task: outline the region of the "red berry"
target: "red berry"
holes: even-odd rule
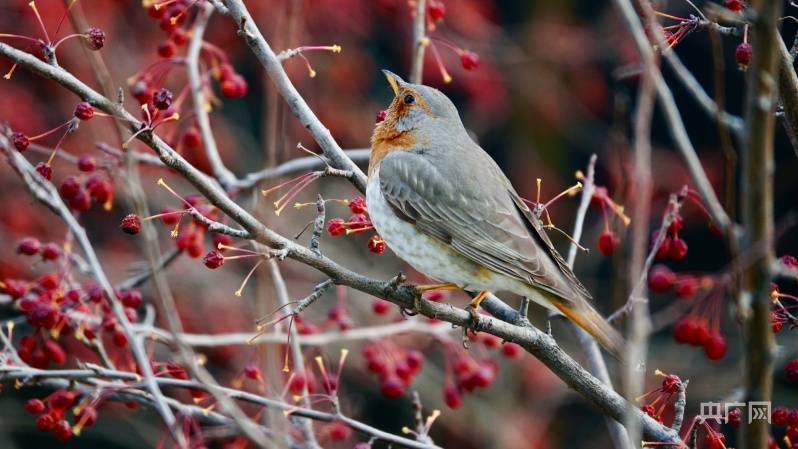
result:
[[[120,295],[120,299],[123,305],[128,308],[136,308],[141,305],[142,301],[143,301],[141,292],[136,289],[129,289],[131,290],[126,290]]]
[[[224,263],[225,259],[221,252],[217,250],[212,250],[206,254],[203,258],[203,264],[210,269],[215,269],[221,267]]]
[[[375,299],[372,303],[372,310],[375,314],[380,315],[385,315],[389,310],[390,306],[390,302],[380,299]]]
[[[121,330],[118,329],[113,332],[112,339],[115,346],[122,348],[127,346],[128,340],[126,334]]]
[[[669,291],[673,286],[676,279],[675,275],[667,266],[661,265],[655,265],[651,270],[648,277],[648,285],[651,290],[657,293],[664,293]]]
[[[727,417],[730,425],[735,428],[738,428],[740,424],[741,420],[741,414],[740,409],[735,408],[730,411],[729,412]]]
[[[353,214],[362,214],[366,212],[366,203],[364,197],[356,197],[349,202],[349,207]]]
[[[752,56],[752,47],[748,42],[743,42],[738,45],[735,50],[735,60],[741,69],[746,69],[751,60]]]
[[[798,383],[798,359],[794,359],[785,364],[784,370],[785,376],[788,382],[794,383]]]
[[[516,357],[520,354],[521,348],[520,346],[514,343],[507,342],[502,345],[502,352],[506,357],[511,359]]]
[[[175,44],[167,40],[158,45],[157,50],[158,55],[164,58],[171,58],[175,54],[176,50]]]
[[[63,442],[69,440],[72,436],[72,429],[70,424],[65,420],[61,420],[56,423],[53,430],[53,433],[57,441]]]
[[[710,334],[706,324],[704,321],[695,321],[695,326],[694,331],[692,335],[692,339],[690,343],[696,346],[705,346],[706,342],[710,340]]]
[[[196,149],[200,147],[201,143],[201,138],[200,133],[197,127],[192,125],[186,131],[183,135],[182,139],[182,143],[187,147],[191,149]]]
[[[783,322],[780,317],[778,313],[774,312],[770,312],[771,325],[773,334],[778,333],[782,330],[783,326]]]
[[[87,120],[91,119],[94,115],[95,111],[93,106],[87,102],[80,102],[76,107],[74,111],[74,116],[81,120]]]
[[[247,94],[248,88],[247,83],[244,78],[239,75],[235,74],[221,81],[220,87],[222,95],[228,98],[237,98],[242,97]]]
[[[657,260],[662,260],[667,259],[670,255],[671,248],[673,245],[673,239],[670,237],[665,237],[662,241],[659,247],[655,256]]]
[[[670,258],[676,261],[682,260],[686,256],[688,249],[686,242],[682,239],[678,238],[677,239],[673,239],[670,250]]]
[[[480,64],[479,56],[475,53],[467,50],[463,50],[460,54],[461,65],[467,70],[474,70],[478,68]]]
[[[394,399],[399,397],[403,394],[404,390],[404,385],[400,379],[393,376],[389,376],[384,379],[381,384],[381,392],[383,396],[389,399]]]
[[[691,343],[693,340],[693,336],[696,331],[696,324],[689,315],[679,319],[673,326],[672,333],[674,338],[678,343],[687,344]]]
[[[72,405],[75,400],[75,394],[72,392],[65,389],[58,389],[51,394],[47,399],[48,405],[53,409],[62,411],[68,409]]]
[[[699,283],[698,279],[693,276],[689,275],[680,276],[676,283],[675,288],[675,292],[677,297],[681,299],[689,299],[693,298],[696,294],[698,290]]]
[[[734,12],[738,12],[742,10],[743,6],[743,4],[741,0],[725,0],[724,2],[724,6],[728,9]]]
[[[377,235],[374,235],[369,239],[367,243],[369,251],[376,254],[382,254],[385,249],[385,242],[382,238]]]
[[[93,200],[99,204],[106,204],[111,200],[113,193],[113,187],[109,182],[98,175],[92,175],[86,182],[85,186]]]
[[[188,42],[189,38],[188,34],[181,28],[177,28],[171,33],[170,38],[176,45],[180,46],[184,45]]]
[[[88,405],[81,408],[75,415],[76,423],[78,423],[83,427],[90,427],[96,422],[97,418],[97,413],[96,408]]]
[[[795,257],[791,255],[785,255],[779,258],[779,262],[783,265],[789,268],[798,268],[798,258]]]
[[[31,399],[26,402],[25,407],[25,411],[33,415],[39,415],[44,412],[45,408],[44,402],[39,399]]]
[[[245,366],[244,371],[244,375],[248,378],[254,380],[261,380],[261,375],[260,370],[255,362],[250,362]]]
[[[59,193],[63,199],[68,200],[74,198],[78,194],[81,189],[80,184],[78,180],[75,176],[67,176],[62,182],[59,187]]]
[[[724,357],[727,350],[727,343],[725,338],[719,334],[714,334],[707,339],[703,344],[705,353],[707,357],[711,360],[718,360]]]
[[[676,238],[683,226],[683,218],[678,215],[673,218],[667,230],[667,234],[672,237]]]
[[[431,21],[436,22],[442,20],[445,14],[446,10],[445,5],[442,1],[438,0],[429,0],[427,7],[427,12]]]
[[[300,395],[304,390],[307,384],[307,378],[305,374],[301,372],[296,372],[291,376],[288,388],[291,393],[295,395]]]
[[[423,363],[423,354],[416,350],[410,350],[405,357],[405,361],[410,370],[414,374],[420,370]]]
[[[53,340],[48,340],[44,343],[43,348],[44,352],[48,359],[57,365],[63,365],[66,361],[66,354],[64,350],[58,343]]]
[[[375,119],[375,123],[380,123],[385,120],[385,119],[387,116],[387,111],[385,110],[381,110],[376,113]]]
[[[786,407],[780,406],[773,409],[771,416],[772,424],[778,426],[786,426],[788,423],[789,410]]]
[[[605,256],[611,256],[615,251],[620,241],[612,231],[606,230],[600,234],[598,241],[598,247],[601,253]]]
[[[19,243],[17,247],[17,253],[30,256],[36,255],[40,251],[41,247],[40,241],[32,237],[27,237],[22,239]]]
[[[460,393],[457,388],[453,385],[450,384],[445,386],[443,391],[444,401],[449,408],[454,409],[458,409],[462,404],[462,397]]]
[[[69,199],[68,204],[71,209],[80,212],[85,212],[90,208],[91,204],[91,198],[88,192],[84,189],[80,189],[73,197]]]
[[[48,413],[49,414],[43,414],[38,417],[36,421],[36,426],[38,430],[43,431],[48,431],[52,429],[55,425],[56,421],[52,414]]]
[[[681,385],[681,381],[679,377],[675,375],[671,374],[665,376],[662,383],[662,391],[669,394],[676,393],[679,389]]]
[[[18,151],[23,152],[26,150],[30,143],[29,138],[24,134],[19,132],[15,132],[11,134],[11,139],[13,144]]]
[[[123,231],[128,234],[133,235],[138,234],[140,231],[141,223],[140,218],[134,214],[130,214],[123,218],[120,226]]]
[[[153,95],[152,89],[148,81],[144,78],[140,78],[130,85],[129,90],[132,96],[141,104],[147,104],[152,99]]]
[[[100,49],[104,46],[106,38],[106,34],[101,29],[94,27],[90,27],[86,34],[88,38],[90,48],[96,51]]]
[[[39,162],[35,167],[35,169],[40,176],[49,181],[52,177],[53,171],[52,167],[48,164],[44,162]]]
[[[161,88],[156,91],[153,95],[152,100],[153,106],[160,110],[165,110],[169,108],[172,104],[173,99],[173,95],[171,91],[165,88]]]
[[[331,423],[328,427],[328,433],[330,438],[334,441],[344,441],[349,437],[351,433],[351,429],[345,424],[339,421]]]
[[[55,260],[59,258],[61,254],[61,248],[56,244],[51,242],[44,245],[41,251],[42,259],[46,261],[51,261]]]
[[[328,221],[327,227],[327,231],[331,236],[335,237],[343,234],[346,230],[346,228],[344,220],[340,218],[335,218]]]

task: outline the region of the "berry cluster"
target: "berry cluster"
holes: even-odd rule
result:
[[[479,69],[481,61],[478,54],[470,50],[461,47],[443,38],[435,36],[430,36],[443,21],[446,14],[446,7],[443,0],[429,0],[426,5],[426,18],[425,22],[427,33],[423,45],[428,45],[431,51],[442,78],[445,83],[451,82],[452,78],[446,68],[437,46],[437,44],[442,45],[455,53],[458,57],[462,68],[468,71]]]
[[[51,432],[56,439],[61,442],[67,441],[74,435],[80,435],[82,429],[93,425],[97,419],[96,401],[88,398],[72,409],[72,424],[68,419],[68,412],[77,399],[76,393],[66,389],[58,389],[43,399],[29,399],[25,405],[25,410],[32,415],[37,416],[35,424],[38,430],[44,432]]]
[[[362,352],[368,371],[377,375],[380,381],[380,390],[383,396],[390,399],[394,399],[400,397],[412,382],[415,375],[419,373],[422,367],[423,357],[422,353],[416,350],[407,350],[390,340],[382,340],[370,341],[363,347]]]
[[[357,197],[350,200],[340,200],[340,202],[347,204],[352,214],[348,219],[338,218],[333,218],[327,222],[327,231],[330,236],[336,237],[342,235],[351,235],[369,231],[374,229],[370,219],[364,198]],[[386,247],[385,241],[377,234],[373,234],[367,241],[367,246],[370,252],[377,254],[382,254]]]
[[[590,205],[595,208],[600,208],[604,224],[604,229],[600,235],[597,242],[597,246],[600,252],[605,256],[610,256],[614,254],[620,243],[620,239],[612,228],[611,223],[611,216],[608,211],[612,213],[612,217],[617,217],[624,226],[628,226],[630,220],[624,212],[624,208],[613,201],[610,197],[607,188],[602,186],[595,186],[591,198]],[[577,173],[580,180],[583,175]]]
[[[71,209],[78,212],[85,212],[90,208],[92,203],[101,204],[106,211],[111,210],[114,191],[110,173],[95,172],[97,164],[92,156],[84,155],[77,160],[77,167],[81,174],[66,176],[60,184],[58,189],[61,196]]]
[[[681,387],[682,383],[681,379],[677,376],[673,374],[667,374],[657,369],[654,374],[663,378],[662,382],[660,386],[645,393],[636,399],[639,401],[645,399],[646,402],[640,407],[644,412],[659,422],[663,424],[663,415],[666,410],[673,405],[672,400]]]
[[[683,219],[681,215],[676,213],[666,231],[666,235],[663,239],[656,253],[656,259],[661,260],[665,260],[669,259],[675,261],[683,260],[686,256],[688,251],[688,245],[680,236],[680,232],[683,227]],[[653,233],[651,239],[652,246],[659,236],[659,230]]]

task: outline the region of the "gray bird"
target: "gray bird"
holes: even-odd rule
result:
[[[549,309],[562,314],[589,333],[610,352],[619,356],[623,343],[622,336],[591,306],[591,296],[553,246],[539,219],[526,205],[498,166],[487,153],[470,138],[453,103],[441,92],[428,86],[408,83],[389,71],[383,71],[395,94],[384,119],[373,131],[366,198],[369,214],[374,226],[390,248],[402,259],[422,273],[443,283],[421,289],[456,288],[479,293],[470,303],[471,315],[477,320],[476,309],[489,291],[508,291],[524,296]]]

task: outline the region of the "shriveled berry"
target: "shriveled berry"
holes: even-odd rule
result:
[[[161,110],[165,110],[169,108],[172,104],[173,100],[173,95],[171,91],[165,88],[161,88],[156,91],[153,95],[152,103],[157,109]]]
[[[52,166],[44,162],[40,162],[36,164],[35,169],[39,175],[43,177],[44,179],[49,180],[52,178],[53,171]]]
[[[356,197],[349,202],[349,207],[353,214],[362,214],[366,212],[366,203],[364,197]]]
[[[744,70],[746,69],[750,62],[752,57],[752,45],[746,42],[742,42],[736,47],[735,52],[735,60],[740,68]]]
[[[779,258],[779,262],[783,265],[789,268],[798,268],[798,260],[795,256],[789,255],[784,255]]]
[[[382,238],[377,235],[373,235],[367,242],[369,251],[376,254],[382,254],[385,249],[385,242]]]
[[[97,168],[97,164],[92,157],[87,154],[82,154],[78,159],[78,170],[88,173],[89,172],[93,172]]]
[[[80,102],[76,107],[74,111],[74,116],[81,120],[87,120],[91,119],[94,115],[95,111],[94,107],[88,102]]]
[[[460,54],[460,58],[461,64],[465,70],[474,70],[478,68],[480,64],[480,60],[479,56],[475,53],[467,50],[463,50]]]
[[[385,110],[380,110],[382,111],[378,111],[375,116],[375,123],[380,123],[385,120],[385,119],[387,116],[387,111]]]
[[[39,240],[35,238],[31,237],[26,237],[19,242],[17,246],[17,253],[30,256],[35,255],[39,252],[41,248],[41,244]]]
[[[221,267],[224,263],[225,259],[221,252],[217,250],[212,250],[206,254],[203,258],[203,262],[205,266],[211,269],[215,269]]]
[[[611,256],[615,251],[619,245],[620,241],[616,235],[612,231],[606,230],[600,234],[598,241],[598,247],[601,253],[605,256]]]
[[[330,235],[334,237],[339,236],[346,232],[346,228],[344,220],[340,218],[335,218],[328,221],[327,226],[327,231]]]
[[[681,381],[679,377],[673,374],[669,374],[664,376],[661,387],[663,392],[670,394],[675,393],[679,390],[681,385]]]
[[[24,134],[19,132],[15,132],[11,134],[11,139],[14,146],[18,151],[23,152],[27,149],[30,143],[29,138]]]
[[[781,406],[775,407],[772,411],[771,416],[771,420],[773,425],[780,426],[786,426],[788,423],[789,411],[786,407]]]
[[[95,27],[91,27],[87,32],[88,41],[90,45],[90,48],[96,51],[100,49],[104,46],[106,38],[105,32],[100,29]]]
[[[121,220],[120,228],[126,233],[132,235],[138,234],[140,231],[141,223],[140,219],[137,215],[133,214],[129,214]]]

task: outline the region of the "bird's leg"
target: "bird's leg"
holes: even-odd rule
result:
[[[482,301],[488,296],[490,292],[486,290],[479,292],[471,301],[468,306],[468,310],[471,316],[472,325],[476,326],[480,320],[478,309]]]
[[[432,291],[458,290],[460,289],[456,284],[450,283],[439,283],[437,284],[423,284],[415,286],[416,294],[414,301],[414,312],[418,313],[420,306],[420,302],[424,293]]]
[[[425,293],[431,291],[456,290],[461,289],[456,284],[450,283],[440,283],[438,284],[428,284],[416,285],[416,290],[420,293]]]

